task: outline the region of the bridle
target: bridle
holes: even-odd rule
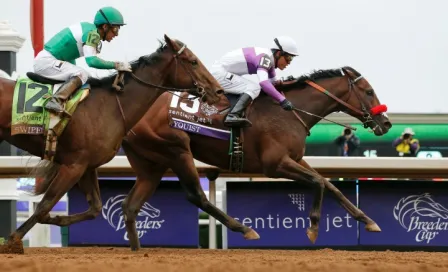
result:
[[[196,87],[191,89],[180,89],[168,87],[157,85],[144,81],[138,77],[133,73],[130,74],[135,80],[144,85],[150,86],[167,90],[183,92],[185,91],[196,96],[196,94],[200,94],[201,100],[205,95],[206,93],[203,87],[201,86],[194,80],[190,70],[183,65],[183,61],[181,61],[181,65],[182,65],[189,75],[193,82]],[[119,92],[123,91],[124,85],[123,81],[124,77],[124,72],[118,72],[114,82],[112,86]],[[176,73],[177,71],[177,61],[179,56],[183,53],[187,46],[185,44],[173,55],[173,59],[168,63],[167,68],[173,60],[176,60]],[[109,26],[112,26],[111,22],[109,21],[107,17],[101,8],[99,11]],[[105,32],[103,36],[103,41],[105,38],[107,33]],[[173,49],[170,47],[171,51]]]
[[[175,72],[177,77],[177,66],[179,62],[183,67],[190,77],[195,87],[193,88],[178,88],[162,86],[159,84],[154,84],[143,80],[137,76],[132,72],[126,72],[130,74],[135,80],[143,85],[162,89],[170,91],[179,92],[187,92],[197,97],[203,98],[206,94],[204,87],[198,84],[198,83],[194,78],[190,70],[185,65],[183,60],[179,59],[179,57],[187,47],[185,44],[173,55],[173,57],[168,63],[163,71],[170,66],[173,60],[176,61],[176,67]],[[125,72],[119,72],[116,77],[114,82],[112,86],[119,92],[123,92],[124,84],[123,80]]]
[[[371,122],[375,122],[372,116],[380,114],[386,110],[378,110],[381,108],[385,107],[385,105],[380,105],[373,107],[368,111],[358,92],[354,91],[358,81],[364,78],[361,74],[357,78],[353,79],[349,76],[347,76],[349,89],[347,99],[343,100],[337,97],[324,88],[314,82],[310,80],[306,80],[305,82],[312,87],[330,97],[340,104],[347,108],[351,110],[358,115],[362,117],[362,123],[364,128],[368,128]],[[346,102],[350,99],[352,93],[356,93],[355,94],[361,106],[361,111]],[[298,109],[294,107],[294,110],[306,113],[313,116],[332,122],[353,130],[357,129],[347,125],[341,124],[337,122],[332,121],[320,116]],[[307,131],[307,135],[310,136],[310,130],[306,124],[299,115],[295,112],[293,112],[298,119],[305,127]],[[346,76],[342,68],[340,70],[342,76]],[[374,90],[366,90],[365,92],[372,91]],[[379,126],[378,125],[372,130],[374,130]]]
[[[187,46],[185,44],[176,52],[174,52],[173,57],[162,71],[168,68],[171,64],[173,60],[176,61],[175,76],[177,76],[177,66],[179,62],[181,65],[189,75],[195,88],[183,89],[163,86],[151,83],[143,80],[137,76],[132,72],[118,72],[112,85],[117,91],[116,98],[121,114],[123,118],[125,131],[125,136],[129,130],[131,132],[135,135],[131,128],[128,130],[126,126],[126,119],[123,108],[122,108],[118,94],[123,92],[124,86],[124,74],[128,73],[138,82],[143,85],[162,89],[170,91],[179,92],[188,92],[196,97],[184,99],[195,99],[200,97],[202,100],[206,93],[204,87],[198,84],[198,83],[194,78],[190,70],[184,65],[184,61],[178,57],[183,53]],[[174,93],[171,94],[179,96]],[[173,50],[170,46],[169,49]]]

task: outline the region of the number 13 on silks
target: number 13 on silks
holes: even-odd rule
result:
[[[193,101],[191,108],[187,103],[183,102],[180,102],[179,104],[179,96],[182,94],[179,92],[174,92],[170,105],[171,108],[177,108],[178,106],[183,110],[186,112],[194,114],[194,113],[198,113],[199,109],[200,103],[197,99],[192,100],[192,103]],[[193,98],[196,96],[192,95],[189,95],[188,98]]]

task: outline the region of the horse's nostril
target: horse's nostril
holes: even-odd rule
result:
[[[390,129],[392,126],[391,122],[387,121],[385,123],[384,121],[384,126],[388,129]]]

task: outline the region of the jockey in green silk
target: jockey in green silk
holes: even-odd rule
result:
[[[110,42],[114,37],[118,36],[120,27],[125,25],[122,14],[116,9],[112,7],[104,7],[96,12],[93,24],[89,22],[81,22],[65,28],[55,35],[44,45],[44,49],[37,55],[34,61],[34,72],[42,76],[52,79],[65,81],[64,85],[54,94],[52,98],[45,106],[48,109],[59,113],[64,111],[62,103],[69,98],[72,93],[88,81],[89,73],[81,67],[75,65],[75,60],[84,56],[87,66],[98,69],[115,69],[118,71],[125,71],[132,72],[129,63],[107,61],[102,59],[97,56],[101,51],[102,41],[106,41]]]

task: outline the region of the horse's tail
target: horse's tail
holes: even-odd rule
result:
[[[40,195],[46,192],[51,183],[59,171],[61,165],[54,162],[46,160],[42,160],[29,172],[30,176],[36,178],[36,183],[34,187],[34,195]]]

